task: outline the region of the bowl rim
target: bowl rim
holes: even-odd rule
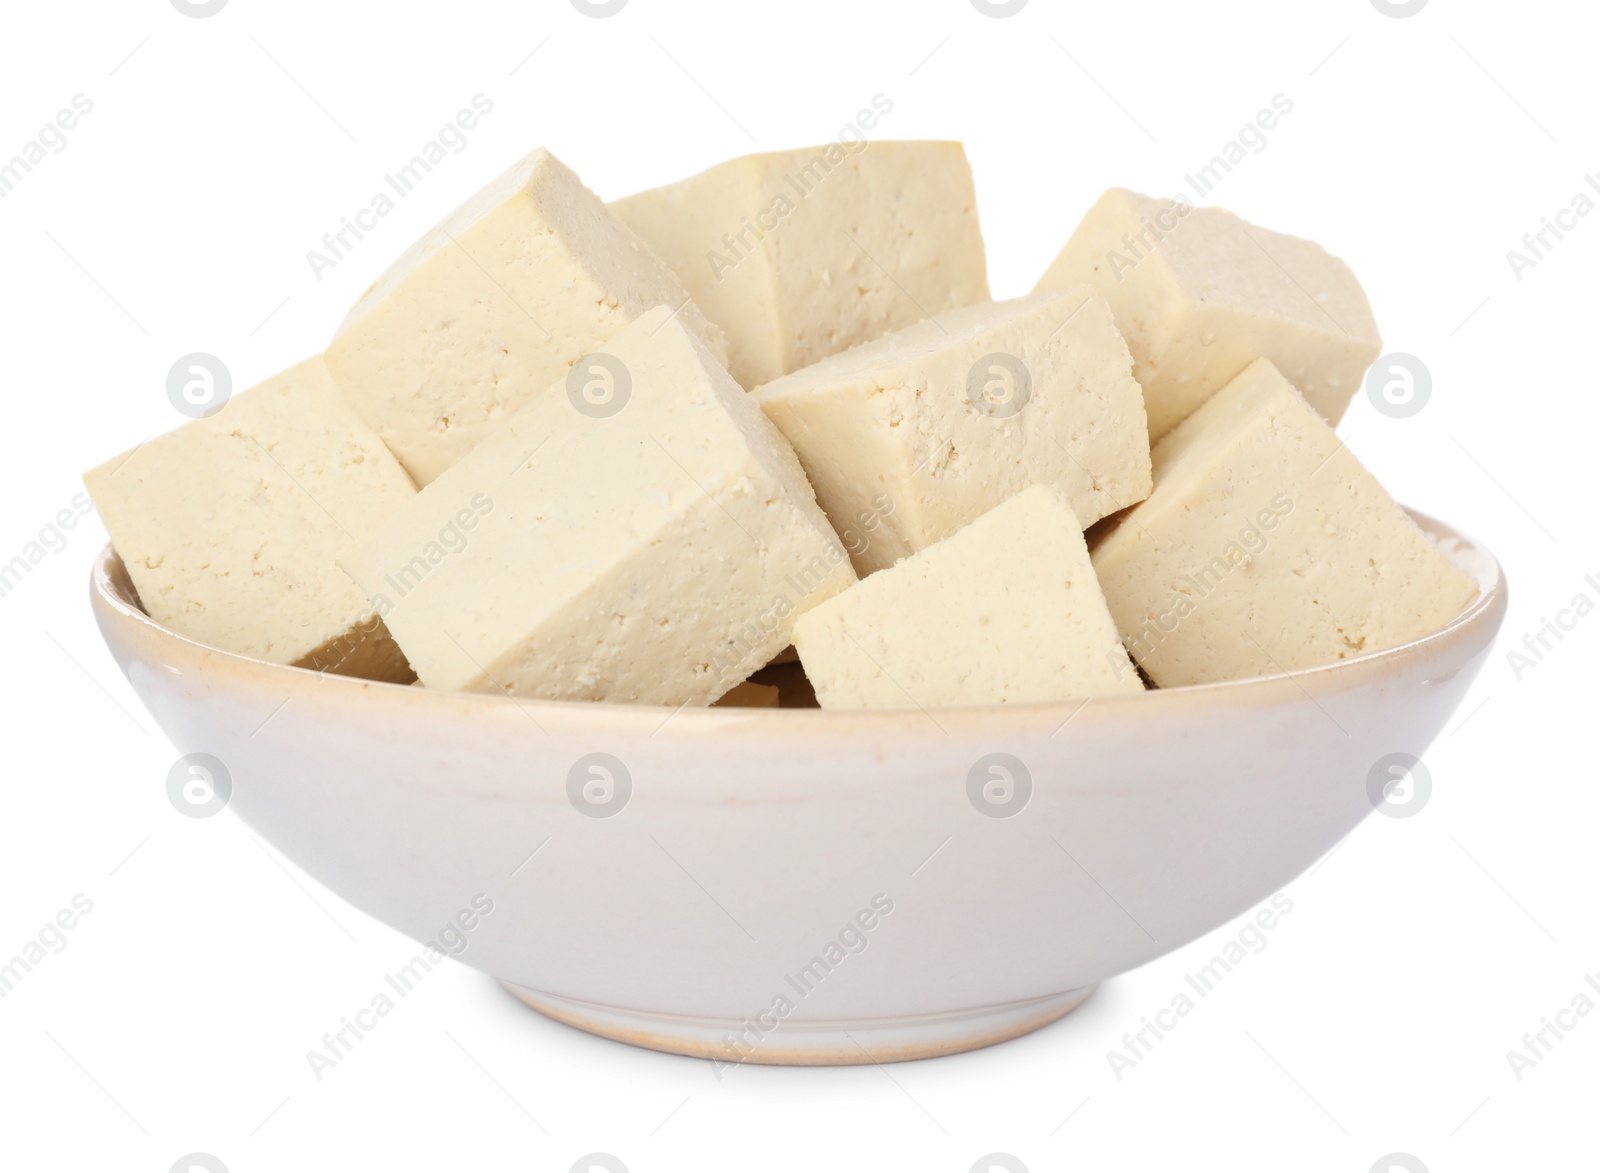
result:
[[[1056,732],[1092,707],[1094,721],[1149,717],[1158,711],[1212,706],[1259,707],[1350,690],[1434,657],[1485,651],[1500,628],[1508,606],[1508,586],[1502,565],[1483,544],[1425,513],[1406,510],[1449,558],[1479,584],[1479,595],[1449,622],[1405,643],[1322,665],[1253,677],[1084,698],[1011,704],[882,709],[696,707],[551,700],[435,689],[333,674],[266,661],[217,648],[169,629],[149,616],[116,580],[127,572],[109,540],[94,559],[90,579],[91,604],[109,644],[113,625],[167,665],[183,663],[291,693],[316,688],[319,704],[366,704],[365,696],[383,697],[382,704],[416,705],[439,716],[452,711],[481,716],[519,711],[543,729],[542,717],[565,731],[584,728],[627,734],[648,730],[651,736],[670,725],[678,737],[732,727],[758,735],[805,730],[886,735],[931,722],[947,736],[1003,725],[1018,730],[1051,728]],[[1464,565],[1457,550],[1472,552],[1478,564]]]

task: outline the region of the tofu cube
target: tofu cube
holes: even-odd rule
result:
[[[1065,493],[1056,485],[1035,485],[995,508],[959,532],[866,579],[800,617],[794,629],[794,643],[822,708],[896,708],[1037,702],[1143,690],[1144,685],[1124,651],[1092,569],[1081,526]]]
[[[520,411],[373,533],[344,564],[373,600],[426,686],[548,699],[705,706],[732,689],[788,645],[794,617],[854,582],[847,555],[821,512],[787,443],[679,316],[664,307],[647,312]]]
[[[855,345],[947,309],[990,300],[970,166],[959,142],[853,142],[803,150],[743,156],[675,184],[615,201],[610,207],[681,277],[704,313],[728,333],[730,372],[748,389]]]
[[[725,338],[694,307],[684,286],[563,164],[541,148],[463,205],[389,267],[352,309],[327,352],[328,367],[356,410],[376,430],[421,487],[431,482],[512,414],[564,375],[571,364],[655,306],[666,305],[721,358],[725,356]]]
[[[1337,424],[1382,345],[1367,298],[1349,267],[1313,242],[1259,228],[1222,209],[1201,208],[1114,188],[1106,192],[1089,212],[1035,288],[1037,292],[1091,283],[1106,297],[1134,358],[1134,374],[1144,388],[1152,444],[1258,357],[1269,358],[1329,423]]]
[[[416,490],[401,466],[343,399],[320,358],[307,361],[230,399],[219,411],[146,443],[84,474],[84,481],[147,613],[164,627],[212,647],[272,662],[383,680],[409,681],[412,673],[366,596],[336,565],[342,552],[413,498]]]
[[[823,506],[864,576],[950,535],[1035,482],[1061,484],[1084,526],[1147,496],[1151,482],[1144,404],[1128,352],[1105,301],[1086,286],[1073,291],[955,309],[776,380],[757,391],[756,400],[794,446]]]
[[[1456,616],[1477,594],[1477,585],[1445,556],[1354,457],[1320,416],[1270,362],[1260,358],[1154,447],[1154,491],[1097,543],[1092,559],[1126,647],[1158,686],[1169,687],[1256,676],[1320,665],[1397,645],[1425,634]]]

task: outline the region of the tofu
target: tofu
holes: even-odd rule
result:
[[[1084,526],[1144,498],[1152,486],[1144,402],[1125,346],[1105,300],[1086,286],[1070,291],[953,310],[813,365],[759,388],[755,399],[793,445],[830,519],[865,577],[959,530],[1033,483],[1060,484]]]
[[[1258,357],[1270,359],[1327,421],[1337,424],[1382,345],[1368,300],[1350,269],[1315,243],[1253,226],[1222,209],[1201,208],[1114,188],[1102,194],[1036,286],[1036,293],[1090,283],[1106,297],[1134,358],[1134,373],[1144,389],[1152,443],[1158,440]]]
[[[681,282],[562,164],[542,148],[528,156],[452,214],[391,266],[354,306],[328,350],[328,367],[358,413],[375,429],[421,487],[431,482],[516,411],[556,382],[572,364],[655,306],[668,305],[720,360],[727,354],[723,333],[704,319]]]
[[[1078,518],[1060,487],[1041,484],[1027,489],[955,534],[876,574],[800,616],[793,639],[822,708],[895,708],[1039,702],[1143,690],[1144,685],[1125,653],[1095,577]]]
[[[954,142],[855,142],[736,158],[680,182],[615,201],[611,209],[679,274],[701,309],[729,336],[729,371],[749,389],[855,345],[947,309],[989,300],[984,247],[978,224],[972,174],[961,145]]]
[[[1477,594],[1476,584],[1444,555],[1353,456],[1321,417],[1270,362],[1260,358],[1157,444],[1153,452],[1155,489],[1095,545],[1093,563],[1127,649],[1160,688],[1257,676],[1320,665],[1389,648],[1430,632],[1456,616]]]
[[[84,481],[147,613],[164,627],[213,647],[266,661],[383,680],[409,681],[413,675],[365,594],[337,567],[339,554],[413,499],[416,490],[401,466],[341,397],[320,358],[306,361],[230,399],[218,412],[140,446],[84,474]]]
[[[536,698],[705,706],[732,689],[788,645],[794,617],[854,582],[847,554],[825,520],[787,443],[680,317],[664,307],[649,311],[574,368],[574,374],[534,399],[367,538],[343,564],[377,607],[426,686]]]

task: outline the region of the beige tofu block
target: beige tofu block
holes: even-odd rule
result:
[[[822,708],[894,708],[1038,702],[1143,690],[1144,685],[1125,653],[1093,572],[1080,524],[1065,493],[1057,486],[1036,484],[952,536],[871,577],[804,614],[795,624],[794,643]]]
[[[813,365],[759,388],[755,399],[793,444],[821,502],[863,576],[944,538],[1035,482],[1052,482],[1065,488],[1077,517],[1086,525],[1146,497],[1151,485],[1145,408],[1130,357],[1105,301],[1086,286],[1070,291],[953,310]]]
[[[1094,205],[1035,288],[1037,292],[1091,283],[1106,297],[1134,358],[1134,373],[1144,389],[1153,443],[1257,358],[1268,357],[1330,423],[1337,423],[1381,349],[1380,335],[1364,292],[1348,266],[1313,242],[1259,228],[1220,208],[1199,208],[1114,187]]]
[[[978,224],[972,173],[959,142],[852,142],[733,159],[688,179],[614,202],[610,207],[682,278],[704,313],[728,333],[730,372],[748,389],[855,345],[947,309],[989,300],[984,247]]]
[[[1156,446],[1153,452],[1155,486],[1148,500],[1129,512],[1094,549],[1094,566],[1128,650],[1159,687],[1168,687],[1256,676],[1320,665],[1405,643],[1448,622],[1477,595],[1477,585],[1442,553],[1342,444],[1328,425],[1267,360],[1257,360]]]
[[[348,398],[421,486],[430,483],[513,413],[564,375],[569,366],[653,307],[667,304],[719,359],[726,357],[726,339],[695,307],[682,283],[562,164],[543,149],[535,151],[453,213],[391,266],[354,306],[328,350],[328,366]]]
[[[792,450],[696,336],[664,306],[643,315],[576,368],[586,382],[566,380],[534,399],[364,541],[343,564],[371,597],[426,686],[548,699],[707,705],[747,678],[787,645],[795,616],[854,582],[847,555],[816,504]]]
[[[416,495],[411,480],[372,430],[350,409],[317,357],[231,398],[218,412],[146,443],[84,474],[84,482],[149,616],[175,632],[216,648],[277,663],[377,679],[409,681],[410,670],[366,596],[336,565],[341,552]]]

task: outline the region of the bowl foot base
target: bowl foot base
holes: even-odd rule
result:
[[[914,1060],[964,1052],[1018,1037],[1055,1021],[1082,1004],[1096,987],[1092,986],[1038,998],[961,1011],[894,1018],[804,1021],[793,1018],[732,1020],[629,1010],[545,994],[510,982],[501,983],[521,1001],[552,1019],[599,1036],[646,1048],[733,1065],[744,1062],[781,1065],[850,1065]]]

